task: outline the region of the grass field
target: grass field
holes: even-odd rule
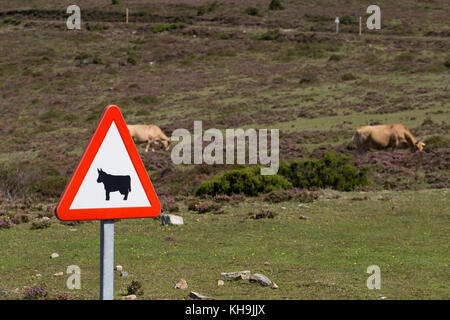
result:
[[[185,226],[162,226],[158,220],[150,219],[121,220],[115,224],[115,262],[122,265],[129,274],[127,278],[120,277],[117,271],[115,279],[115,298],[119,298],[133,278],[143,282],[144,298],[186,299],[188,292],[172,288],[181,277],[187,280],[190,289],[218,299],[332,299],[376,299],[381,295],[391,299],[449,299],[449,218],[448,211],[449,195],[447,190],[416,191],[366,193],[368,200],[356,200],[362,193],[342,193],[326,191],[318,201],[301,207],[295,202],[285,202],[275,206],[251,198],[242,203],[225,204],[223,215],[196,214],[183,208],[180,214],[185,220]],[[2,278],[0,289],[6,293],[2,298],[21,298],[22,287],[35,283],[45,283],[51,290],[68,292],[65,285],[68,276],[54,277],[53,273],[64,272],[69,265],[76,264],[81,268],[82,289],[70,293],[75,298],[89,299],[98,297],[99,273],[99,222],[68,226],[57,223],[46,229],[30,231],[28,223],[0,233],[2,255],[0,259]],[[265,274],[278,285],[279,289],[266,288],[244,281],[226,282],[223,287],[216,286],[221,272],[248,270]],[[375,264],[381,268],[381,290],[370,290],[366,288],[367,267]],[[279,213],[274,219],[249,219],[247,214],[261,208],[270,208]],[[52,252],[60,253],[60,258],[49,259]],[[37,273],[43,275],[38,279],[34,278]],[[299,219],[302,214],[310,219]],[[15,293],[14,288],[19,288],[21,293]],[[174,241],[165,241],[170,236]]]
[[[323,191],[317,201],[300,205],[294,201],[275,203],[263,201],[264,195],[225,202],[223,214],[199,214],[187,209],[187,200],[198,199],[193,193],[202,182],[235,167],[224,165],[173,165],[168,151],[145,152],[141,145],[137,148],[167,213],[170,204],[178,206],[186,225],[163,227],[157,219],[122,220],[116,224],[116,263],[124,266],[130,277],[116,277],[116,299],[134,278],[143,282],[145,299],[183,299],[190,289],[220,299],[376,299],[383,295],[390,299],[449,299],[449,227],[450,125],[449,80],[450,72],[449,3],[445,1],[377,1],[382,11],[382,30],[367,30],[363,21],[363,36],[358,36],[358,16],[364,16],[370,1],[346,1],[344,5],[325,0],[306,1],[282,0],[285,10],[268,11],[268,1],[221,1],[185,0],[123,1],[117,6],[108,1],[81,0],[82,30],[66,30],[68,1],[0,1],[0,107],[0,298],[17,300],[23,296],[23,286],[45,283],[50,293],[67,292],[75,299],[98,299],[99,222],[70,225],[61,224],[46,208],[56,203],[85,148],[106,105],[118,104],[128,124],[151,123],[159,125],[168,136],[178,127],[192,131],[194,120],[203,120],[203,128],[280,128],[280,158],[285,161],[309,158],[320,159],[327,150],[348,156],[356,167],[368,167],[369,185],[352,192]],[[427,142],[424,152],[414,154],[407,150],[354,156],[351,141],[355,127],[383,123],[402,123]],[[248,270],[265,274],[280,286],[276,291],[243,281],[216,286],[221,272]],[[53,277],[73,264],[81,266],[82,290],[69,292],[65,286],[67,276]],[[382,290],[368,290],[366,268],[372,264],[381,267]],[[273,219],[250,220],[247,214],[267,207],[279,214]],[[29,221],[4,229],[2,223],[18,214],[30,214]],[[41,215],[51,215],[51,227],[37,230],[30,227]],[[181,277],[187,280],[190,288],[184,292],[172,288]],[[337,15],[345,22],[336,35],[334,21]],[[248,15],[248,7],[258,7],[260,15]],[[130,8],[130,23],[125,24],[124,8]],[[60,258],[49,259],[51,252],[59,252]]]

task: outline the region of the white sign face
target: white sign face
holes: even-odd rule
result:
[[[135,169],[114,121],[113,121],[91,165],[69,209],[119,208],[132,207],[151,207],[149,201]]]

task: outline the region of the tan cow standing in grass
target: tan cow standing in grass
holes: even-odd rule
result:
[[[403,124],[389,124],[385,125],[363,126],[357,128],[353,138],[358,153],[364,153],[370,149],[379,149],[377,150],[390,149],[395,152],[397,149],[410,148],[412,152],[418,151],[422,151],[425,144],[415,138],[413,134]]]
[[[150,124],[148,125],[126,125],[129,131],[131,136],[136,144],[148,142],[147,143],[145,151],[147,153],[150,147],[153,143],[160,143],[162,147],[166,150],[169,148],[170,138],[167,137],[158,126]],[[151,151],[154,151],[153,147]]]

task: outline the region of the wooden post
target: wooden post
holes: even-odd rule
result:
[[[361,37],[362,33],[362,17],[359,17],[359,34]]]
[[[126,23],[127,25],[129,20],[128,19],[129,15],[129,11],[127,7],[126,10]]]

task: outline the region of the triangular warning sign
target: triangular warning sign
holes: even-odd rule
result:
[[[160,213],[160,203],[120,111],[117,106],[110,105],[106,108],[97,128],[60,200],[56,210],[59,220],[91,220],[154,217]]]

